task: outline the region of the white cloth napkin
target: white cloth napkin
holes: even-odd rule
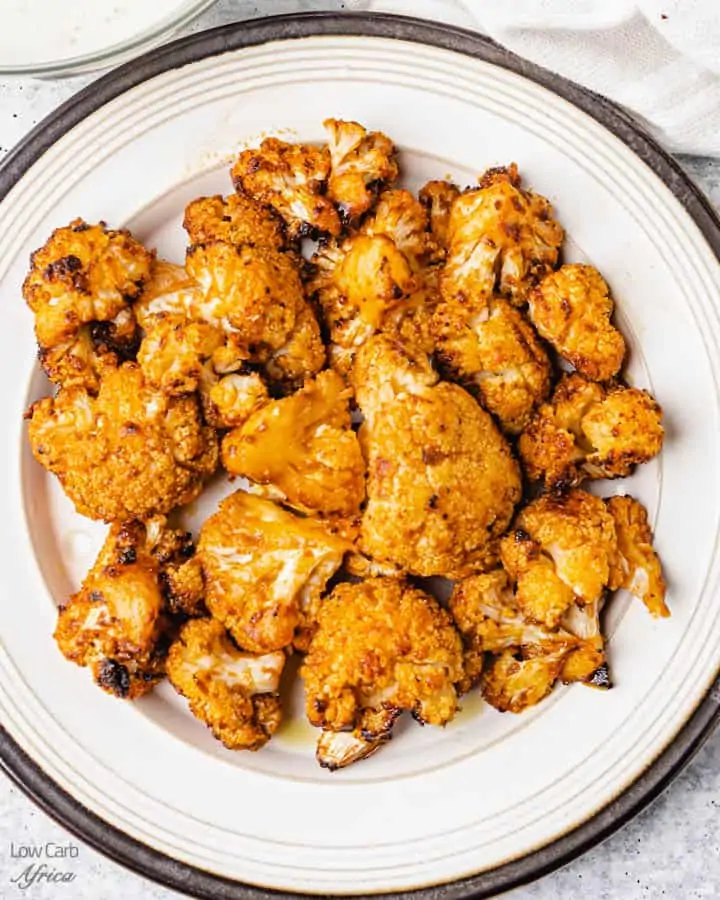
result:
[[[451,23],[483,32],[516,53],[612,99],[634,112],[670,151],[720,156],[720,0],[348,0],[347,8],[399,13]]]

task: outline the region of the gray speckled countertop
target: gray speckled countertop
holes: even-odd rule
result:
[[[566,868],[512,894],[512,898],[532,900],[585,897],[595,900],[641,900],[664,897],[674,900],[720,897],[720,730],[710,739],[691,764],[656,803],[613,837]],[[0,774],[0,898],[25,896],[40,900],[169,900],[180,895],[155,885],[123,869],[70,836],[30,802]],[[0,156],[4,155],[27,131],[64,100],[91,80],[90,76],[53,82],[28,79],[0,80]],[[68,884],[35,884],[22,891],[14,881],[25,865],[11,854],[11,844],[65,844],[70,840],[77,849],[77,856],[62,860],[62,869],[76,875]],[[340,0],[276,0],[262,4],[222,0],[195,22],[192,30],[265,14],[344,7]],[[685,157],[679,161],[720,210],[720,160]]]

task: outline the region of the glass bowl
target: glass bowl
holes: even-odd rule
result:
[[[7,45],[4,51],[0,40],[0,75],[31,75],[48,78],[77,74],[110,67],[126,61],[155,46],[214,4],[215,0],[168,0],[160,4],[147,0],[142,5],[133,3],[108,3],[101,1],[92,5],[106,17],[101,23],[104,34],[100,37],[100,28],[92,21],[84,36],[86,47],[78,53],[72,53],[72,40],[65,40],[59,35],[55,47],[43,47],[42,37],[48,37],[49,21],[42,22],[42,10],[36,9],[34,35],[23,41],[22,28],[12,28],[14,52]],[[122,24],[122,39],[112,39],[110,16],[127,16]],[[18,22],[31,4],[10,0],[10,13],[18,14]],[[62,5],[65,21],[72,19],[75,0]],[[28,60],[17,59],[25,50],[18,50],[24,43],[26,47]],[[58,8],[54,4],[58,0],[49,0],[48,9],[52,12]],[[128,7],[137,19],[129,25]],[[83,21],[88,24],[86,20],[76,21],[79,36]],[[76,9],[79,20],[84,10]],[[67,53],[56,52],[67,47]]]

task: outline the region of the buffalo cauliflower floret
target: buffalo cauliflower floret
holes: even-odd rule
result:
[[[660,562],[652,543],[652,533],[648,521],[647,511],[638,501],[628,496],[615,496],[606,501],[608,510],[615,522],[619,551],[611,588],[623,587],[641,600],[654,617],[669,617],[670,613],[665,601],[666,587]]]
[[[395,181],[398,175],[398,168],[395,159],[395,148],[391,140],[381,132],[368,132],[360,123],[329,118],[323,124],[329,134],[328,145],[331,161],[331,168],[327,186],[327,195],[336,205],[342,221],[346,223],[353,222],[370,209],[382,187]]]
[[[386,313],[397,306],[417,288],[418,284],[408,260],[389,237],[383,234],[375,236],[358,234],[339,245],[333,242],[320,247],[313,258],[315,274],[308,287],[321,307],[332,342],[346,348],[358,348],[381,326]]]
[[[565,613],[561,621],[562,629],[578,638],[578,647],[571,652],[564,661],[560,677],[564,683],[579,682],[595,688],[607,689],[612,687],[606,658],[604,640],[600,627],[600,613],[603,603],[603,597],[587,605],[573,604]]]
[[[418,293],[423,289],[423,269],[435,252],[435,246],[428,228],[427,213],[410,191],[390,190],[382,193],[371,216],[367,218],[359,232],[341,243],[331,242],[320,247],[313,258],[315,274],[308,286],[322,310],[333,347],[331,353],[332,364],[344,374],[350,369],[355,351],[376,332],[385,329],[396,332],[401,317],[415,311],[422,299]]]
[[[447,181],[435,180],[425,184],[419,193],[419,200],[428,211],[431,231],[438,245],[443,248],[447,248],[450,213],[453,204],[460,192],[457,186]]]
[[[171,626],[166,605],[170,599],[172,579],[194,550],[188,535],[166,529],[163,519],[147,524],[135,521],[112,526],[97,559],[78,592],[60,610],[54,637],[63,655],[76,664],[89,667],[97,684],[106,691],[118,697],[134,699],[150,691],[165,672],[165,658]]]
[[[344,554],[353,546],[344,536],[335,534],[321,521],[309,518],[300,518],[270,501],[238,491],[220,504],[219,510],[204,523],[198,540],[198,553],[205,578],[207,606],[213,616],[224,623],[240,647],[255,653],[271,652],[295,644],[302,648],[313,627],[316,610],[327,582],[341,565]]]
[[[289,397],[267,404],[248,418],[242,425],[225,436],[222,443],[222,460],[227,471],[234,475],[242,475],[256,483],[252,492],[278,500],[304,512],[349,515],[357,514],[365,493],[365,465],[356,434],[352,429],[348,402],[350,393],[337,373],[328,371],[307,382],[302,390]]]
[[[524,302],[528,289],[556,265],[564,234],[562,228],[552,217],[552,207],[545,198],[522,189],[515,164],[509,167],[490,170],[482,177],[479,188],[464,191],[452,204],[447,230],[448,255],[441,284],[442,295],[449,302],[478,302],[491,296],[496,289],[516,303]]]
[[[522,657],[517,651],[508,650],[496,657],[483,677],[482,692],[484,699],[501,712],[520,713],[540,702],[548,696],[559,677],[568,652],[566,646],[537,656]]]
[[[533,480],[543,478],[548,487],[563,488],[578,484],[584,478],[615,478],[628,476],[637,464],[649,461],[661,451],[664,437],[661,408],[646,391],[619,385],[607,387],[587,380],[577,373],[563,376],[549,402],[541,406],[520,438],[518,447],[528,475]]]
[[[96,322],[81,326],[71,338],[52,347],[39,350],[39,361],[49,380],[64,387],[82,387],[94,394],[98,392],[103,375],[125,361],[133,360],[136,356],[140,342],[140,334],[133,310],[129,307],[120,312],[114,319],[107,322]]]
[[[322,369],[326,361],[326,353],[318,323],[312,308],[307,302],[303,302],[297,312],[295,324],[284,344],[270,352],[264,366],[264,370],[269,380],[283,391],[293,390],[301,386],[305,379],[312,378]]]
[[[436,350],[441,366],[479,398],[486,409],[497,417],[504,431],[516,435],[526,426],[535,407],[546,398],[550,388],[551,366],[548,356],[532,327],[522,314],[504,299],[496,298],[474,309],[472,305],[444,302],[439,304],[431,323],[431,329],[436,338]]]
[[[195,552],[195,546],[190,532],[168,527],[166,516],[155,516],[144,523],[146,534],[146,546],[160,568],[159,579],[168,611],[173,615],[181,619],[205,615],[207,611],[204,604],[204,584],[201,567]]]
[[[573,602],[588,604],[598,601],[610,583],[618,548],[614,522],[602,499],[576,488],[565,495],[544,494],[523,508],[515,520],[514,529],[501,543],[502,562],[516,587],[516,602],[529,620],[554,628]]]
[[[239,651],[230,640],[222,624],[212,619],[197,619],[184,625],[177,640],[171,646],[167,661],[167,674],[175,690],[187,699],[192,713],[210,728],[214,736],[231,750],[257,750],[267,743],[281,722],[281,707],[278,692],[280,679],[286,658],[283,652],[253,655]]]
[[[449,615],[432,597],[393,578],[378,578],[355,584],[339,584],[318,610],[317,628],[301,670],[306,692],[306,711],[311,724],[332,732],[349,732],[369,743],[386,739],[398,714],[408,710],[422,724],[446,725],[457,712],[457,685],[463,678],[461,641]]]
[[[569,264],[548,275],[528,295],[528,310],[530,318],[542,337],[549,341],[559,354],[571,363],[578,372],[594,381],[607,381],[618,373],[625,355],[625,343],[622,335],[610,322],[614,306],[606,283],[598,271],[590,265]]]
[[[189,248],[186,261],[187,272],[199,283],[203,296],[200,318],[221,328],[239,345],[252,349],[259,346],[277,349],[286,343],[295,324],[298,310],[304,301],[298,269],[289,256],[266,247],[237,246],[224,242],[217,241]]]
[[[35,317],[35,329],[40,351],[40,360],[49,378],[60,385],[85,387],[97,392],[100,377],[109,362],[116,365],[137,349],[137,333],[131,305],[141,294],[145,283],[149,278],[153,256],[125,230],[111,230],[103,223],[92,226],[77,218],[68,226],[56,229],[46,243],[32,255],[30,269],[23,286],[23,294]]]
[[[250,284],[240,279],[240,284],[233,284],[233,272],[239,277],[238,268],[244,259],[250,259],[255,250],[249,245],[234,252],[226,243],[217,252],[200,250],[203,276],[211,288],[209,297],[184,268],[164,261],[157,261],[142,299],[135,307],[140,321],[146,331],[146,341],[151,342],[150,332],[165,319],[174,323],[187,322],[176,334],[175,344],[184,369],[191,368],[193,378],[198,378],[204,402],[208,403],[209,392],[223,376],[240,372],[248,361],[260,366],[268,379],[282,390],[293,389],[320,370],[325,363],[325,350],[313,311],[303,297],[295,257],[262,248],[251,267],[254,274],[260,276],[265,272],[274,284],[263,285],[261,276]],[[209,402],[209,413],[217,427],[230,427],[239,422],[219,419]],[[224,337],[214,351],[209,359],[204,346],[217,343],[211,336],[211,328]],[[224,260],[230,260],[230,267],[221,271],[219,281],[211,270],[214,263]],[[145,367],[152,365],[153,343],[147,343],[143,358]],[[280,305],[265,321],[264,308],[274,303],[276,295],[282,298]],[[160,358],[158,366],[176,372],[180,363]],[[256,322],[242,320],[242,308],[251,308]],[[247,306],[233,309],[234,297],[238,290]],[[232,381],[219,390],[226,401],[230,395]],[[247,341],[252,337],[270,341],[253,345]],[[279,267],[279,277],[273,280],[272,273],[275,262]],[[226,282],[229,286],[228,294],[223,298],[221,289]],[[184,340],[185,328],[190,339]],[[199,341],[200,334],[208,337]]]
[[[288,143],[276,138],[266,138],[259,147],[241,152],[231,171],[231,176],[237,190],[275,209],[285,221],[290,238],[328,234],[337,236],[342,228],[337,211],[325,193],[331,167],[331,158],[329,148],[297,143]]]
[[[465,693],[478,682],[484,666],[484,653],[500,653],[506,649],[530,646],[549,651],[571,646],[575,643],[571,635],[564,632],[554,632],[526,620],[518,606],[509,577],[503,569],[497,569],[491,572],[470,577],[455,584],[449,603],[450,611],[457,626],[463,637],[465,648],[465,680],[462,687]]]
[[[149,384],[171,395],[191,393],[198,389],[202,380],[203,366],[216,350],[224,345],[225,337],[220,329],[205,322],[192,321],[182,316],[167,314],[159,314],[147,329],[138,353],[138,361]]]
[[[371,216],[364,221],[361,232],[370,237],[383,235],[392,240],[398,250],[402,252],[409,263],[412,270],[416,273],[433,260],[437,252],[437,245],[430,231],[429,217],[426,209],[409,191],[401,189],[385,190],[380,196]]]
[[[284,249],[286,242],[285,228],[282,219],[270,208],[245,195],[237,194],[225,198],[220,195],[199,198],[191,202],[186,208],[183,223],[191,245],[203,244],[220,241],[236,245],[263,246],[278,250]]]
[[[487,565],[494,556],[496,539],[506,530],[521,492],[519,469],[508,445],[489,415],[459,386],[439,382],[424,356],[410,354],[386,336],[377,336],[365,345],[358,354],[353,374],[357,401],[365,417],[359,436],[368,465],[367,504],[361,527],[361,550],[376,561],[397,565],[416,575],[461,577]]]
[[[111,321],[141,294],[144,282],[149,278],[152,255],[126,231],[108,229],[105,224],[89,225],[78,218],[68,226],[56,229],[43,247],[32,254],[30,271],[23,285],[24,298],[36,316],[36,332],[41,349],[51,347],[72,337],[82,325],[95,321]]]
[[[362,726],[356,728],[349,732],[341,732],[323,731],[318,738],[316,752],[316,760],[320,766],[332,772],[369,757],[392,738],[392,726],[398,716],[392,711],[381,710],[375,718],[381,727],[377,727],[374,720],[370,732]],[[378,733],[379,737],[365,737],[370,734]],[[370,721],[370,716],[366,716],[366,721]]]
[[[46,397],[33,404],[27,414],[31,447],[36,460],[47,470],[57,475],[65,492],[82,515],[107,521],[142,519],[166,512],[197,497],[206,479],[216,470],[218,453],[215,431],[203,424],[197,399],[191,395],[172,399],[148,385],[136,363],[128,363],[104,376],[97,399],[81,388],[62,388],[54,398]]]
[[[205,417],[209,424],[221,429],[234,428],[240,425],[269,401],[269,394],[265,383],[257,372],[238,372],[219,377],[215,373],[207,364],[203,370],[200,391]]]
[[[149,279],[146,283],[141,297],[135,304],[133,308],[139,324],[147,331],[158,317],[182,317],[201,320],[202,293],[199,285],[188,273],[185,268],[161,259],[155,259],[152,265]]]
[[[568,642],[568,635],[562,632],[554,632],[526,620],[518,606],[508,573],[503,569],[496,569],[490,572],[472,576],[455,584],[449,603],[450,610],[459,629],[463,635],[471,635],[476,644],[485,652],[497,653],[508,648],[530,645],[541,647],[552,646],[561,641]]]
[[[550,628],[556,627],[564,613],[575,600],[574,590],[559,577],[553,559],[543,551],[543,546],[518,527],[513,533],[505,538],[501,544],[501,553],[503,564],[516,584],[516,602],[528,620],[542,624]]]

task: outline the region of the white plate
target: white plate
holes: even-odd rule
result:
[[[718,242],[718,225],[679,170],[614,109],[559,80],[548,90],[549,77],[479,38],[410,20],[313,16],[226,27],[169,47],[102,80],[36,131],[0,174],[0,188],[9,189],[0,209],[0,299],[4,313],[0,407],[5,425],[0,461],[5,472],[2,643],[0,654],[0,714],[7,733],[0,745],[6,767],[49,811],[114,857],[174,886],[206,897],[250,897],[259,892],[232,883],[332,895],[400,891],[455,881],[442,897],[482,896],[538,874],[607,833],[655,794],[697,746],[718,711],[720,697],[711,690],[720,660],[720,609],[717,604],[720,429],[718,410],[720,265],[709,242]],[[457,721],[444,730],[408,726],[377,756],[332,776],[316,766],[309,729],[293,723],[258,754],[232,753],[213,740],[166,685],[135,705],[118,702],[94,688],[87,672],[65,663],[52,642],[55,608],[78,584],[104,530],[78,517],[55,484],[33,461],[25,443],[22,412],[47,387],[34,362],[33,322],[19,295],[29,253],[56,227],[76,216],[127,226],[164,256],[183,259],[182,208],[200,193],[231,190],[227,166],[240,144],[274,132],[310,141],[322,139],[321,121],[329,115],[357,119],[398,141],[407,185],[449,175],[467,184],[486,166],[517,160],[528,183],[550,197],[570,236],[565,258],[589,260],[607,276],[619,306],[619,322],[631,345],[630,379],[655,393],[666,410],[668,438],[662,457],[611,490],[630,490],[648,506],[670,585],[671,620],[654,622],[640,605],[618,597],[610,618],[609,654],[616,688],[606,694],[574,686],[520,717],[499,714],[470,697]]]

